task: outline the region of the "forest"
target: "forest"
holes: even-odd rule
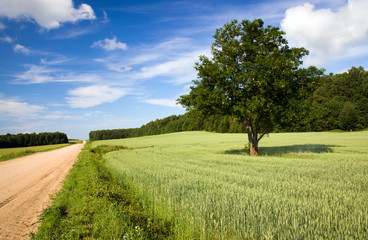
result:
[[[331,74],[322,76],[318,84],[313,86],[314,90],[309,96],[304,99],[298,104],[298,108],[291,109],[285,117],[282,125],[277,125],[273,132],[307,132],[336,130],[349,131],[354,131],[368,128],[368,72],[362,67],[353,67],[346,72],[339,74]],[[98,140],[115,139],[135,137],[185,131],[206,131],[224,133],[243,133],[246,131],[244,125],[231,116],[214,115],[206,117],[199,113],[190,111],[185,114],[177,116],[175,115],[152,121],[138,128],[90,131],[89,138],[91,141]]]
[[[57,144],[68,143],[69,141],[67,136],[65,133],[57,132],[45,132],[37,134],[35,133],[27,134],[29,133],[21,134],[12,134],[0,135],[0,148],[26,147],[31,146],[49,145],[53,144]]]

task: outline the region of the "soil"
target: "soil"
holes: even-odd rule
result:
[[[30,239],[29,234],[32,232],[36,232],[39,225],[39,217],[42,212],[51,202],[57,191],[61,189],[64,180],[67,174],[76,160],[84,144],[76,144],[67,147],[47,152],[37,153],[27,156],[3,162],[0,162],[0,239]]]

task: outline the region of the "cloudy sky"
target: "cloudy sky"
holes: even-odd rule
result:
[[[314,65],[325,68],[328,72],[341,73],[354,66],[368,67],[368,19],[366,15],[368,0],[223,0],[140,1],[130,0],[0,0],[0,134],[32,132],[66,132],[70,138],[87,139],[90,130],[138,127],[152,120],[175,114],[182,114],[186,111],[175,102],[180,95],[187,93],[192,80],[196,78],[194,65],[200,55],[209,55],[215,29],[232,20],[263,18],[266,24],[280,27],[285,33],[290,46],[302,46],[310,50],[310,56],[304,58],[305,66]]]

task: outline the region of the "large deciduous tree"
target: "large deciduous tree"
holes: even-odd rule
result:
[[[283,37],[284,33],[279,28],[270,26],[264,27],[264,23],[260,18],[253,21],[244,20],[240,23],[235,20],[216,30],[215,40],[211,47],[212,51],[212,60],[205,56],[200,56],[200,60],[195,67],[198,74],[190,93],[179,98],[178,102],[190,110],[198,111],[203,114],[223,114],[230,115],[246,126],[250,148],[250,155],[258,155],[258,142],[276,126],[290,120],[290,111],[298,109],[299,100],[306,98],[314,88],[316,82],[323,71],[311,66],[307,69],[299,68],[302,63],[301,58],[309,53],[305,48],[290,48],[286,39]]]

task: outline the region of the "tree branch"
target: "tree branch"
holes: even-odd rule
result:
[[[264,136],[270,132],[266,131],[262,133],[258,140],[260,141],[263,137]]]

